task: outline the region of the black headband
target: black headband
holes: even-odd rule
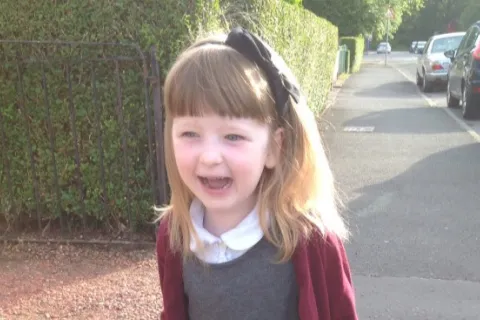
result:
[[[289,106],[289,95],[298,103],[300,99],[300,93],[298,88],[288,80],[284,74],[282,74],[274,64],[269,50],[257,36],[240,27],[238,27],[231,30],[225,42],[226,45],[236,50],[252,62],[256,64],[260,69],[264,71],[274,96],[277,111],[280,116],[284,116]]]

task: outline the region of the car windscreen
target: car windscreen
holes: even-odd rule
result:
[[[463,37],[463,35],[458,35],[460,36],[452,36],[452,37],[436,39],[432,44],[431,54],[432,53],[439,53],[444,52],[450,50],[456,50],[458,47]]]

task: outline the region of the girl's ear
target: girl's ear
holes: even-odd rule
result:
[[[283,142],[284,134],[284,129],[282,128],[277,128],[273,134],[272,139],[270,143],[265,165],[268,169],[272,169],[274,167],[278,164],[281,152]]]

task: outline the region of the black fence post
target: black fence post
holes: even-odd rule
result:
[[[162,97],[162,92],[160,80],[160,75],[158,63],[156,59],[156,51],[153,46],[151,49],[151,65],[152,73],[151,82],[153,90],[153,105],[155,125],[155,135],[157,175],[158,182],[157,183],[158,187],[157,201],[156,205],[163,205],[167,203],[167,190],[168,186],[166,176],[164,154],[164,119]]]

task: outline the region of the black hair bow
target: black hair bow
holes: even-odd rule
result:
[[[298,104],[300,98],[300,93],[297,87],[288,80],[284,74],[282,74],[274,64],[271,57],[271,53],[259,38],[245,29],[240,27],[236,27],[229,33],[225,44],[231,47],[243,55],[252,62],[258,65],[258,67],[264,71],[270,86],[273,92],[277,111],[280,116],[284,116],[288,107],[288,99],[290,95]]]

